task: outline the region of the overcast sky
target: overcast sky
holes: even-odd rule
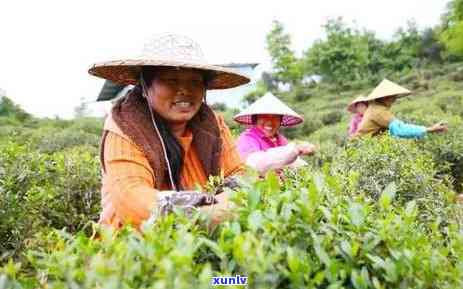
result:
[[[263,1],[240,0],[226,1],[179,1],[173,0],[159,1],[105,1],[98,0],[62,1],[43,1],[2,0],[0,6],[0,88],[4,89],[11,98],[29,112],[41,117],[48,116],[72,117],[74,108],[79,104],[81,96],[90,102],[96,98],[103,81],[87,74],[87,70],[92,63],[118,58],[124,58],[138,55],[146,39],[154,34],[170,32],[183,34],[197,40],[210,63],[243,62],[259,62],[268,67],[269,60],[265,47],[265,36],[273,19],[279,19],[293,38],[293,48],[299,53],[314,40],[322,36],[321,26],[330,17],[342,16],[349,21],[355,20],[359,26],[374,30],[382,38],[389,38],[397,28],[406,24],[408,19],[415,19],[420,27],[428,27],[437,24],[448,0],[333,0],[311,1],[292,0],[278,1],[269,0]]]

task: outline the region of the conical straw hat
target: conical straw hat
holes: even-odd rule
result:
[[[361,95],[357,97],[348,105],[347,109],[349,112],[354,113],[354,108],[357,103],[361,102],[365,102],[367,101],[365,96],[363,95]]]
[[[118,84],[125,85],[135,85],[138,83],[141,71],[143,66],[166,67],[175,67],[197,69],[206,73],[208,77],[207,89],[222,89],[235,87],[250,82],[249,78],[239,73],[234,70],[215,65],[208,64],[198,44],[189,38],[181,35],[164,35],[154,39],[145,45],[143,52],[141,56],[127,59],[104,62],[94,64],[89,70],[89,74],[106,79]]]
[[[366,97],[365,101],[369,101],[386,97],[391,96],[401,97],[406,96],[411,94],[411,91],[395,83],[388,80],[389,79],[385,79]]]
[[[245,110],[235,116],[234,119],[238,123],[246,125],[252,125],[252,116],[255,115],[269,114],[278,115],[282,115],[282,119],[281,126],[285,127],[294,126],[303,122],[303,117],[294,111],[272,94],[269,92],[257,100]]]

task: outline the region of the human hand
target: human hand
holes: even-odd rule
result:
[[[229,207],[229,199],[228,194],[227,192],[223,192],[216,195],[215,196],[216,203],[214,206],[218,207],[222,209],[225,209]]]
[[[313,144],[306,142],[302,143],[297,145],[298,155],[312,155],[317,151],[317,147]]]
[[[229,196],[228,192],[224,192],[219,194],[215,195],[215,199],[218,200],[216,204],[205,206],[200,207],[200,210],[204,213],[210,217],[209,229],[213,228],[217,225],[227,220],[239,217],[238,216],[238,212],[234,210],[229,200]]]
[[[162,215],[166,215],[174,210],[174,208],[178,208],[187,212],[192,212],[193,208],[217,203],[218,201],[215,197],[206,193],[199,192],[195,191],[181,191],[168,194],[160,194],[159,201],[158,199],[160,211]]]
[[[440,122],[435,124],[430,127],[427,128],[427,131],[432,133],[439,132],[444,132],[448,131],[448,124],[445,122]]]

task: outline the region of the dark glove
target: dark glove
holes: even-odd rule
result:
[[[239,181],[238,177],[234,176],[228,176],[230,177],[226,177],[220,185],[216,187],[215,194],[219,194],[223,192],[225,187],[229,188],[233,190],[234,190],[240,187]]]
[[[191,214],[196,208],[201,206],[214,204],[218,202],[213,196],[208,194],[195,191],[179,191],[171,194],[165,195],[160,197],[158,203],[158,211],[161,216],[167,215],[167,214],[172,212],[176,208],[180,209],[184,211],[188,214]]]

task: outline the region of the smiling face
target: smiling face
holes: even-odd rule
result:
[[[149,94],[149,100],[152,107],[157,113],[169,123],[174,124],[185,124],[194,117],[199,110],[206,92],[205,81],[202,73],[196,70],[190,69],[163,68],[155,71],[154,76],[148,88]]]
[[[262,130],[268,138],[269,137],[273,137],[277,134],[281,124],[281,116],[279,115],[265,114],[261,115],[257,115],[256,120],[256,126]]]

